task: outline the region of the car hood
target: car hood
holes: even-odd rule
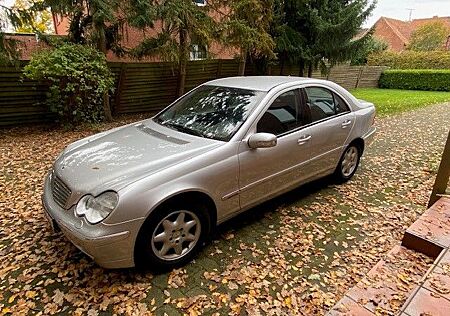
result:
[[[141,178],[199,155],[220,146],[222,142],[181,133],[162,126],[150,120],[146,120],[81,140],[68,147],[55,162],[54,171],[72,190],[80,195],[88,193],[94,194],[99,193],[103,190],[117,190]]]

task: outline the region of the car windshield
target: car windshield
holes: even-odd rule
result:
[[[157,123],[182,132],[194,135],[228,142],[245,121],[249,115],[266,94],[265,92],[255,91],[236,88],[213,86],[204,85],[198,88],[189,93],[163,112],[154,118]]]

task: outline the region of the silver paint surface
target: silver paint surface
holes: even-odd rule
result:
[[[304,183],[332,173],[346,147],[355,139],[363,139],[366,146],[370,143],[375,132],[372,122],[375,114],[375,105],[355,98],[343,88],[331,82],[313,79],[290,77],[237,77],[214,80],[205,84],[263,91],[268,93],[230,141],[224,142],[185,134],[160,125],[149,119],[124,126],[83,139],[69,145],[56,160],[52,170],[46,178],[44,188],[43,203],[48,213],[58,224],[66,236],[79,248],[93,258],[100,265],[109,268],[134,267],[134,246],[139,230],[147,217],[163,202],[181,193],[188,192],[199,192],[210,198],[214,204],[218,224],[262,202],[292,189]],[[278,138],[276,147],[252,149],[248,144],[248,138],[256,133],[256,123],[277,96],[292,89],[318,85],[328,88],[342,97],[350,107],[351,112],[310,125]],[[93,225],[76,216],[73,208],[85,194],[96,196],[106,191],[116,191],[119,195],[119,205],[103,222]],[[52,174],[59,177],[72,191],[65,208],[61,208],[53,199],[50,185]]]

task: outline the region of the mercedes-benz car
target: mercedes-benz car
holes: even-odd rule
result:
[[[197,87],[151,118],[94,135],[72,143],[59,155],[45,180],[43,200],[46,215],[53,227],[59,228],[72,243],[102,266],[108,268],[132,267],[137,265],[157,269],[168,269],[185,264],[193,258],[217,225],[256,205],[310,181],[332,174],[340,183],[349,180],[356,172],[361,156],[374,135],[375,108],[373,104],[357,99],[337,84],[328,81],[294,77],[261,76],[225,78],[208,82]]]

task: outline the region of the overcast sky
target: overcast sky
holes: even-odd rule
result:
[[[378,0],[377,6],[373,13],[372,17],[365,23],[365,27],[370,27],[382,16],[394,18],[402,20],[409,20],[410,11],[406,9],[413,9],[412,14],[412,19],[425,18],[436,16],[450,16],[450,0]]]

